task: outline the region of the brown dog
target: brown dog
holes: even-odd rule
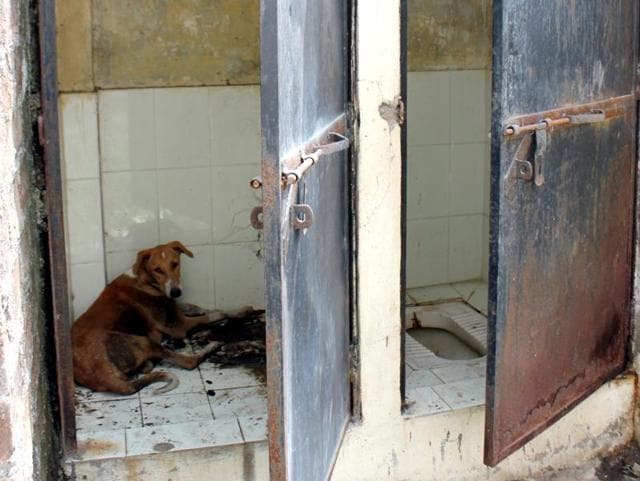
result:
[[[154,360],[163,360],[187,369],[193,369],[211,352],[223,343],[213,342],[194,355],[185,355],[166,348],[161,343],[163,335],[176,339],[184,339],[189,331],[197,326],[222,319],[241,316],[246,309],[233,313],[214,312],[208,315],[186,316],[179,312],[175,299],[181,295],[180,274],[180,254],[194,255],[177,240],[169,243],[139,252],[133,268],[112,281],[90,307],[73,325],[72,332],[74,378],[77,383],[96,391],[108,391],[123,394],[131,394],[154,382],[166,382],[165,386],[154,390],[156,394],[167,392],[178,386],[179,380],[172,374],[161,371],[151,372]],[[145,374],[137,378],[130,377],[141,372]]]

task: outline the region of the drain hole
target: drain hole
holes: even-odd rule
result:
[[[407,330],[408,334],[412,336],[415,340],[441,358],[453,360],[463,360],[479,358],[483,355],[465,342],[447,330],[429,327],[422,327],[418,328],[412,328]]]

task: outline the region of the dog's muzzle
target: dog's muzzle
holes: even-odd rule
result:
[[[176,298],[181,296],[182,292],[182,290],[178,287],[172,287],[170,290],[170,297],[172,298]]]

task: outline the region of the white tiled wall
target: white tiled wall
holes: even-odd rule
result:
[[[195,259],[183,258],[184,300],[210,308],[229,308],[247,304],[263,306],[263,267],[259,232],[250,227],[249,213],[260,201],[259,193],[249,188],[249,180],[260,172],[259,86],[234,87],[170,88],[101,91],[97,94],[68,94],[61,97],[60,104],[66,186],[67,239],[74,313],[76,317],[87,308],[105,284],[131,266],[138,250],[172,240],[180,240],[194,252]]]
[[[483,70],[455,71],[408,72],[408,178],[407,213],[407,288],[485,277],[488,261],[488,200],[489,178],[490,84],[489,71]]]

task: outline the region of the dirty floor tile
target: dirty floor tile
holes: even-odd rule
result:
[[[410,390],[407,391],[407,401],[406,399],[407,408],[405,414],[409,416],[420,415],[427,415],[450,410],[450,406],[430,387],[423,387]]]
[[[142,397],[141,402],[144,426],[153,426],[198,421],[211,420],[212,416],[206,393],[186,393],[184,394],[172,394],[158,396]]]
[[[485,378],[477,378],[453,383],[434,386],[433,389],[451,408],[456,409],[464,408],[484,404],[485,400]]]
[[[431,370],[444,384],[457,382],[465,380],[479,378],[478,371],[473,369],[471,364],[454,362],[452,364],[434,368]]]
[[[407,373],[407,389],[419,388],[424,387],[428,387],[444,383],[444,382],[431,371],[433,370],[425,369],[421,369],[419,370],[414,370]]]
[[[91,460],[124,457],[126,454],[125,429],[116,429],[118,430],[100,431],[79,431],[77,435],[77,457],[83,460]]]
[[[76,421],[78,431],[97,431],[114,430],[133,427],[140,427],[142,424],[139,399],[137,397],[132,399],[79,403],[76,412]]]
[[[206,389],[212,389],[216,390],[223,389],[258,386],[265,384],[264,375],[258,371],[239,366],[221,367],[214,364],[202,364],[200,368]]]
[[[180,423],[161,426],[148,426],[127,430],[127,455],[130,456],[171,451],[215,446],[242,443],[242,438],[236,418],[225,418],[225,419]]]
[[[189,370],[160,363],[152,371],[165,371],[175,375],[179,381],[179,386],[165,394],[168,395],[172,395],[188,393],[203,393],[204,391],[202,380],[198,369]],[[154,390],[162,387],[163,383],[154,383],[142,389],[140,392],[141,398],[150,397],[154,397]]]
[[[230,415],[241,416],[258,416],[266,414],[267,410],[266,388],[262,386],[257,387],[240,388],[221,390],[215,391],[215,396],[209,396],[209,400],[215,418],[219,418],[226,417]]]
[[[262,441],[267,439],[267,421],[266,410],[263,415],[253,416],[242,416],[238,417],[238,421],[245,442],[253,442]]]
[[[446,300],[461,298],[461,294],[451,286],[446,284],[444,285],[439,285],[427,287],[407,289],[408,294],[412,300],[414,300],[416,304],[427,303]]]
[[[79,386],[75,386],[75,397],[76,401],[82,403],[96,401],[109,401],[113,400],[136,399],[139,397],[137,393],[129,395],[125,395],[113,393],[105,392],[95,392],[90,390],[90,389]]]

